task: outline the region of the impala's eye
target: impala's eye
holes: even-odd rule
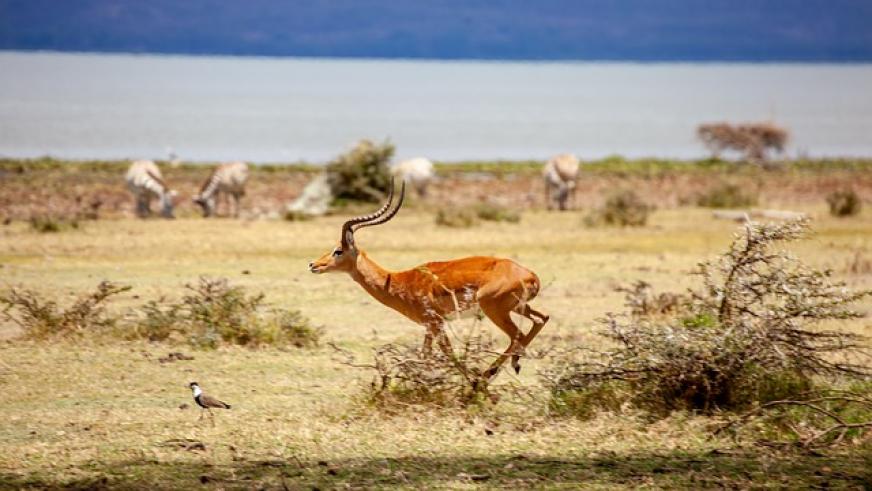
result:
[[[333,256],[338,256],[342,255],[343,251],[339,249],[337,249],[333,251]]]

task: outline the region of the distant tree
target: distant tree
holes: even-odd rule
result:
[[[787,130],[772,123],[750,123],[735,125],[723,122],[719,123],[701,124],[697,130],[697,135],[703,143],[712,153],[714,157],[718,157],[726,150],[732,150],[742,153],[746,160],[759,162],[767,159],[770,151],[782,153],[789,138],[789,134]]]
[[[361,140],[354,148],[330,162],[326,168],[327,180],[335,199],[376,202],[383,199],[391,181],[391,177],[388,164],[393,156],[395,147],[388,142],[376,144],[368,140]]]

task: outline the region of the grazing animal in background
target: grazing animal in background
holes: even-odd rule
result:
[[[574,198],[579,171],[579,162],[578,158],[570,154],[561,154],[550,158],[543,168],[543,176],[545,181],[546,193],[546,203],[548,210],[553,209],[555,204],[561,210],[566,210],[571,198],[574,203]]]
[[[533,309],[528,303],[540,291],[540,282],[535,273],[511,260],[486,256],[470,257],[453,260],[427,263],[405,271],[389,271],[376,264],[355,242],[354,233],[361,228],[386,223],[396,215],[402,205],[405,192],[404,181],[396,207],[389,211],[394,195],[392,182],[387,202],[375,213],[350,219],[342,227],[340,241],[333,249],[308,265],[311,273],[346,272],[376,300],[426,328],[423,347],[424,353],[431,353],[433,338],[437,339],[441,350],[449,357],[453,356],[452,348],[444,327],[446,317],[471,310],[477,306],[510,338],[510,344],[485,373],[485,381],[492,379],[510,356],[516,373],[520,371],[519,357],[548,321],[549,316]],[[534,326],[525,335],[510,317],[511,311],[531,320]]]
[[[433,163],[428,159],[420,157],[402,161],[398,163],[391,168],[392,175],[399,177],[414,187],[420,197],[426,197],[428,186],[435,180],[435,175]]]
[[[173,200],[178,193],[169,189],[163,180],[161,172],[155,163],[149,160],[140,160],[132,163],[128,170],[125,178],[129,190],[134,194],[136,201],[136,213],[138,217],[143,218],[151,214],[150,202],[153,198],[157,198],[161,205],[161,215],[166,218],[173,218]]]
[[[245,187],[249,174],[247,163],[238,161],[218,165],[203,184],[198,195],[193,198],[194,202],[202,208],[203,216],[209,217],[217,213],[217,199],[219,195],[223,195],[226,201],[228,196],[232,197],[234,202],[232,216],[239,217],[240,198],[245,195]]]
[[[208,412],[214,426],[214,416],[211,410],[212,408],[223,409],[230,409],[232,406],[204,393],[197,382],[192,382],[188,385],[191,388],[194,400],[202,409],[199,420],[201,420],[205,412]]]

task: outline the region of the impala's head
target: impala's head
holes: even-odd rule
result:
[[[345,222],[342,228],[340,240],[335,247],[316,260],[309,263],[309,271],[317,274],[335,271],[350,271],[356,264],[358,252],[354,239],[354,232],[361,228],[382,224],[392,219],[397,213],[402,205],[405,192],[405,182],[402,183],[401,190],[396,206],[390,209],[393,200],[394,190],[394,183],[392,179],[386,203],[374,213],[357,217]]]

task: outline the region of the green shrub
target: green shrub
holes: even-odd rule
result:
[[[130,290],[131,286],[120,286],[108,281],[103,281],[98,285],[96,290],[75,300],[70,307],[63,309],[54,301],[42,299],[39,294],[31,290],[21,290],[12,288],[0,297],[0,304],[4,307],[2,313],[4,319],[18,325],[24,333],[25,337],[32,339],[46,339],[70,336],[76,336],[91,332],[104,332],[116,325],[118,318],[107,313],[106,304],[110,297]]]
[[[831,216],[842,217],[853,216],[859,214],[862,208],[862,201],[856,192],[852,190],[841,190],[829,194],[826,199],[829,206]]]
[[[471,209],[463,207],[451,207],[449,208],[442,208],[437,211],[435,218],[435,222],[437,225],[455,228],[469,228],[478,225],[479,222],[477,214]]]
[[[654,209],[654,207],[646,203],[634,192],[630,190],[625,190],[612,195],[607,200],[604,206],[600,209],[596,210],[585,218],[585,224],[589,226],[598,226],[602,225],[619,226],[644,226],[647,222],[649,215]]]
[[[697,205],[701,207],[714,208],[743,208],[756,205],[758,201],[756,194],[752,192],[744,190],[741,186],[735,184],[723,183],[710,189],[697,197]]]
[[[519,222],[521,218],[521,213],[517,210],[490,203],[481,203],[475,209],[475,214],[480,220],[489,221],[515,223]]]
[[[292,210],[286,210],[283,215],[283,220],[292,222],[299,221],[309,221],[313,219],[314,215],[300,211]]]
[[[345,200],[375,202],[379,202],[384,199],[391,181],[389,169],[389,163],[394,153],[395,147],[388,142],[377,145],[368,140],[362,140],[349,152],[336,158],[326,166],[327,179],[335,200]]]
[[[264,304],[264,294],[248,295],[243,287],[229,285],[226,279],[201,278],[196,285],[185,285],[188,292],[179,302],[149,302],[140,309],[139,321],[134,332],[136,336],[155,341],[174,339],[184,339],[196,348],[216,348],[223,343],[254,347],[266,345],[282,346],[313,347],[318,345],[322,333],[320,328],[311,326],[309,322],[300,312],[281,309],[267,309]]]
[[[134,325],[134,331],[129,333],[129,337],[145,339],[152,342],[158,342],[170,340],[174,336],[181,336],[184,317],[181,304],[166,304],[165,299],[161,299],[156,301],[152,300],[140,307],[141,320]]]

